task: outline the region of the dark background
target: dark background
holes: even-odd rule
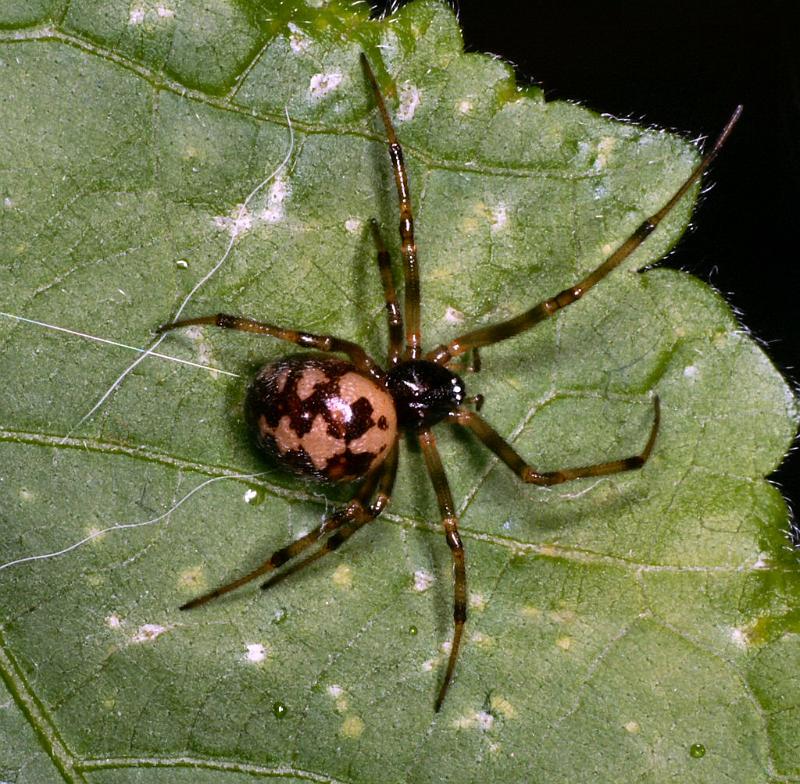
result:
[[[800,376],[800,319],[796,316],[800,287],[794,281],[800,268],[800,25],[792,12],[795,3],[775,0],[737,4],[674,2],[632,3],[618,2],[586,3],[522,0],[460,0],[455,6],[461,21],[467,51],[491,52],[514,64],[519,82],[536,82],[550,99],[569,99],[603,112],[683,132],[690,138],[716,135],[738,102],[745,104],[744,116],[704,183],[714,187],[701,199],[692,227],[665,264],[687,270],[718,288],[741,314],[741,321],[766,345],[769,355],[796,389]],[[794,509],[800,509],[800,453],[795,452],[772,478],[779,483]],[[379,9],[388,9],[388,3],[373,3]]]

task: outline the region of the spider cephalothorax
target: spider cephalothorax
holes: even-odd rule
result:
[[[160,332],[188,325],[208,324],[271,336],[324,354],[293,355],[263,367],[257,374],[247,396],[247,417],[260,446],[291,470],[323,481],[361,481],[348,505],[330,515],[320,526],[272,554],[265,562],[242,577],[186,603],[181,609],[197,607],[295,559],[285,570],[272,575],[261,587],[269,586],[333,550],[383,511],[391,496],[398,463],[398,433],[406,430],[418,440],[434,489],[454,568],[454,632],[447,667],[434,705],[439,711],[455,670],[466,617],[466,564],[453,500],[431,427],[444,422],[468,429],[524,482],[548,486],[582,477],[599,476],[642,467],[653,449],[660,421],[659,399],[654,395],[654,419],[647,442],[639,454],[594,465],[544,472],[532,468],[468,403],[479,409],[482,397],[467,398],[463,381],[449,366],[455,358],[516,336],[579,299],[638,248],[701,176],[730,133],[742,110],[739,106],[713,146],[669,200],[656,213],[644,219],[636,230],[593,271],[569,288],[514,317],[464,334],[424,354],[420,324],[420,286],[409,185],[402,152],[379,87],[366,57],[361,59],[384,125],[400,208],[400,232],[405,291],[404,316],[399,307],[391,272],[389,256],[375,221],[372,225],[388,318],[389,342],[386,371],[356,343],[329,335],[317,335],[226,314],[187,319],[161,326]],[[297,558],[320,540],[320,547],[303,558]],[[347,360],[330,355],[345,354]]]

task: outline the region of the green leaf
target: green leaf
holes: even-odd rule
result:
[[[420,248],[425,346],[518,312],[578,280],[669,198],[697,160],[697,150],[678,137],[615,121],[515,86],[509,67],[482,55],[464,55],[454,15],[439,2],[415,2],[391,20],[369,21],[365,8],[337,1],[41,2],[4,4],[0,12],[0,346],[0,564],[85,543],[61,555],[9,565],[0,572],[0,780],[19,782],[240,782],[262,779],[338,782],[783,781],[800,779],[796,728],[800,712],[800,571],[785,539],[787,506],[766,480],[792,441],[799,413],[790,389],[715,292],[686,274],[661,268],[637,274],[673,247],[692,212],[688,197],[629,261],[581,301],[529,333],[484,351],[482,373],[466,377],[471,391],[486,395],[485,417],[541,470],[583,464],[636,454],[647,440],[656,391],[664,414],[653,455],[643,470],[544,489],[524,485],[467,435],[440,426],[440,445],[461,517],[471,591],[467,641],[441,714],[432,712],[452,625],[451,562],[419,451],[405,443],[391,510],[340,550],[265,594],[253,587],[187,614],[176,609],[188,599],[241,573],[319,521],[344,494],[301,483],[264,464],[251,447],[241,413],[247,379],[260,364],[287,352],[278,342],[211,329],[169,334],[158,351],[236,374],[231,376],[148,356],[91,417],[81,420],[136,356],[132,351],[18,320],[18,316],[143,348],[217,262],[225,261],[193,296],[184,314],[237,313],[356,340],[385,357],[385,315],[367,220],[379,219],[399,272],[396,201],[384,135],[357,58],[367,51],[387,96],[409,164]],[[266,471],[256,478],[205,481]],[[244,209],[245,197],[273,173]]]

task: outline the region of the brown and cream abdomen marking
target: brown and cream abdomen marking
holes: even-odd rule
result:
[[[249,390],[246,402],[247,421],[255,432],[258,443],[266,452],[296,473],[333,482],[351,481],[360,478],[383,461],[397,437],[397,423],[394,403],[390,394],[376,382],[360,373],[347,361],[322,356],[298,355],[285,358],[260,368]]]

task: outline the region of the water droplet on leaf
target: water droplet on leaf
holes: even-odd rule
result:
[[[273,704],[272,709],[273,713],[277,719],[281,719],[285,717],[287,709],[284,703],[278,701]]]

